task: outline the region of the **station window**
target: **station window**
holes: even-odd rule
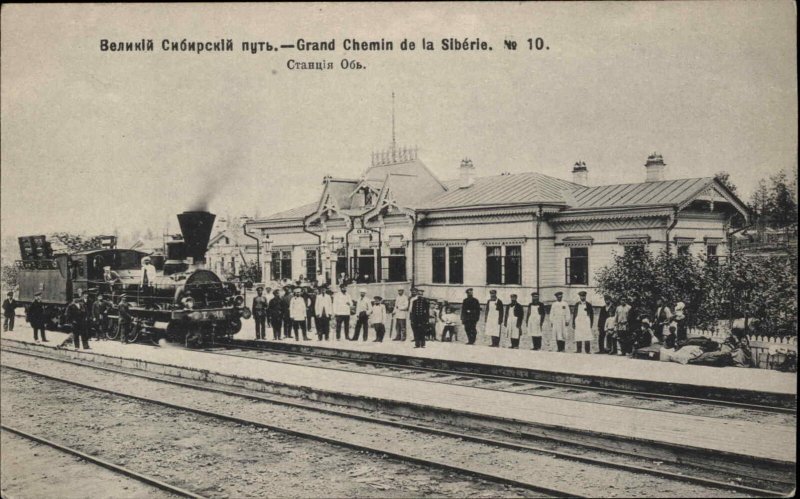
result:
[[[307,280],[312,281],[316,279],[317,271],[317,250],[305,250],[305,267],[306,271],[305,275]]]
[[[383,279],[388,282],[402,282],[406,280],[406,261],[405,248],[401,247],[399,248],[390,248],[390,254],[381,256],[381,275]]]
[[[578,248],[570,248],[570,257],[565,259],[565,283],[568,285],[588,285],[588,247],[582,247]]]
[[[278,281],[282,279],[292,279],[291,271],[292,269],[292,258],[290,250],[272,251],[272,279]]]
[[[434,247],[432,250],[432,283],[446,283],[446,266],[447,262],[446,253],[446,247]]]
[[[432,248],[432,283],[438,283],[463,284],[463,247],[453,246],[449,247],[438,247]]]
[[[677,254],[683,256],[689,256],[690,254],[690,246],[687,244],[682,244],[677,246]]]
[[[719,262],[719,258],[717,254],[717,250],[718,248],[716,244],[709,244],[706,246],[707,262],[715,264]]]
[[[487,284],[521,284],[521,246],[488,246],[486,260],[486,278]]]

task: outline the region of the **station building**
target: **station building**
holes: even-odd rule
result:
[[[746,206],[713,177],[665,180],[666,166],[661,155],[652,154],[641,169],[642,182],[611,185],[590,185],[588,167],[582,162],[575,163],[570,181],[534,172],[480,176],[469,158],[462,161],[453,180],[439,180],[412,149],[394,149],[373,155],[371,164],[359,179],[324,177],[318,201],[246,223],[248,232],[262,237],[264,272],[274,280],[304,278],[334,283],[342,273],[370,288],[369,292],[393,299],[397,287],[424,286],[428,297],[453,301],[463,300],[465,288],[472,287],[480,301],[488,298],[488,289],[497,289],[501,300],[515,292],[525,304],[532,291],[539,291],[544,302],[552,302],[555,291],[563,291],[567,301],[577,300],[578,291],[587,290],[589,301],[601,302],[595,291],[595,272],[612,261],[613,255],[632,245],[645,245],[652,251],[665,250],[723,257],[728,253],[730,220],[737,212],[748,218]]]

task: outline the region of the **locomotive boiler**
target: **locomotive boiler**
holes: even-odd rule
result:
[[[234,284],[223,281],[216,273],[204,268],[206,251],[216,215],[203,211],[188,211],[177,215],[183,239],[166,243],[165,258],[162,269],[153,279],[141,282],[133,288],[126,286],[125,291],[131,304],[130,312],[133,317],[145,321],[148,332],[154,337],[184,343],[188,346],[198,346],[212,342],[216,339],[229,338],[239,332],[242,326],[241,320],[250,318],[250,312]]]

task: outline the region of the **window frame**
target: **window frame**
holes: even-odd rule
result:
[[[523,258],[522,245],[510,244],[512,245],[486,245],[486,285],[522,285],[523,265]],[[514,276],[517,278],[512,282],[510,278],[509,268],[515,268]],[[510,254],[512,250],[516,250],[514,254]],[[499,254],[489,254],[495,251]]]
[[[582,285],[589,286],[589,246],[580,246],[578,247],[570,247],[570,256],[565,258],[565,285]],[[580,263],[583,280],[574,279],[575,276],[580,277],[575,271],[575,264]],[[585,255],[578,255],[576,250],[581,250],[585,251]]]

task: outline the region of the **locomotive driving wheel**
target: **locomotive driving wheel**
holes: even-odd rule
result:
[[[114,340],[118,339],[120,335],[119,324],[118,319],[111,318],[113,319],[109,319],[109,323],[108,327],[105,332],[105,335],[108,340]]]

